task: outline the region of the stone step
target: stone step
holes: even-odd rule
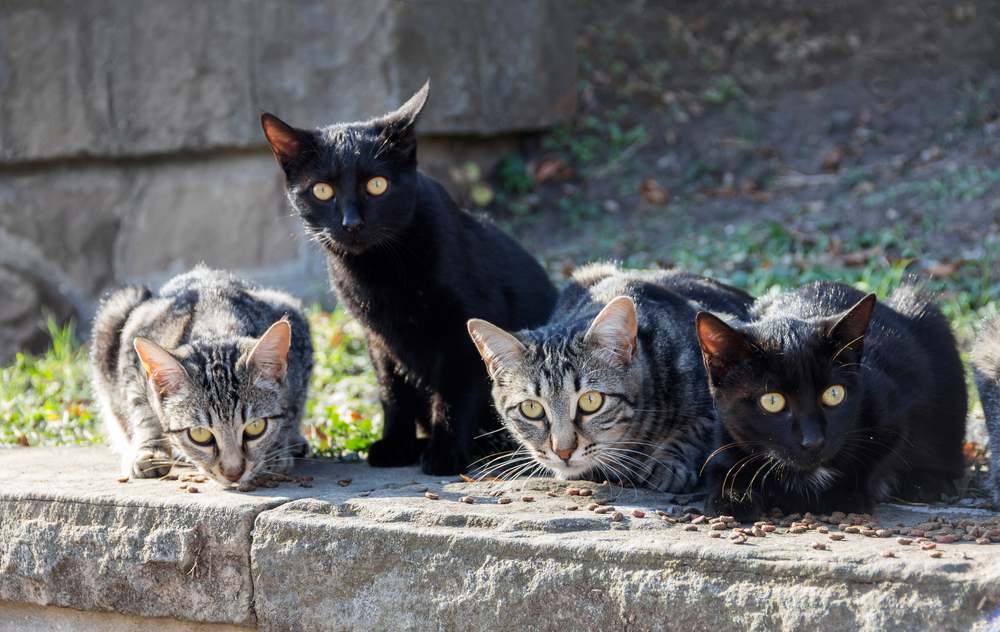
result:
[[[118,483],[116,458],[102,448],[28,449],[0,451],[0,630],[26,603],[139,617],[167,617],[181,622],[230,624],[264,629],[531,630],[601,629],[672,630],[694,628],[719,630],[819,628],[825,630],[989,630],[1000,602],[1000,545],[938,544],[941,557],[894,539],[848,534],[840,542],[814,530],[798,535],[779,532],[734,544],[727,528],[717,540],[705,523],[690,531],[659,519],[654,510],[682,511],[669,496],[605,485],[582,484],[593,496],[568,496],[565,482],[541,479],[503,484],[424,476],[414,468],[380,470],[357,464],[310,461],[297,472],[315,477],[311,489],[290,484],[249,493],[224,490],[211,483],[198,485],[199,493],[182,492],[177,481],[144,480]],[[995,521],[1000,514],[958,507],[931,508],[885,505],[875,515],[880,524],[914,526],[937,514]],[[586,510],[594,500],[612,505],[621,515]],[[496,492],[512,500],[501,505]]]

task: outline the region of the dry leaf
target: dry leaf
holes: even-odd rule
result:
[[[643,200],[651,204],[658,205],[665,204],[669,198],[669,194],[668,190],[658,183],[656,179],[652,177],[647,177],[642,183],[640,190],[640,194]]]
[[[534,178],[537,183],[554,182],[566,181],[572,177],[572,171],[568,165],[562,160],[558,158],[547,158],[541,160],[537,165],[534,172]]]

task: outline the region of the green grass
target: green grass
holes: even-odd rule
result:
[[[709,234],[703,227],[691,226],[674,236],[675,248],[656,248],[643,242],[641,226],[617,231],[632,236],[623,245],[632,255],[624,258],[626,265],[637,267],[670,264],[727,281],[758,296],[776,287],[781,289],[820,279],[840,280],[886,297],[914,267],[922,241],[891,228],[868,234],[858,234],[838,245],[824,233],[806,235],[776,222],[745,221],[728,226],[719,234]],[[85,349],[78,344],[72,327],[61,329],[50,325],[53,345],[43,356],[18,355],[13,364],[0,369],[0,444],[29,446],[96,443],[103,442],[88,382]],[[341,310],[330,313],[313,308],[310,312],[316,358],[304,429],[317,455],[339,457],[361,452],[380,434],[381,418],[374,375],[370,367],[360,326]],[[939,293],[939,304],[952,323],[964,348],[969,347],[976,325],[985,317],[1000,313],[1000,284],[992,280],[992,262],[1000,259],[1000,239],[992,238],[983,243],[984,257],[966,263],[947,278],[928,281],[929,287]],[[598,237],[594,242],[581,241],[565,254],[576,262],[613,257],[624,242]],[[606,228],[600,219],[584,212],[574,230],[593,235]],[[856,265],[844,264],[846,254],[872,251],[881,253]],[[670,259],[654,258],[656,252],[667,252]]]
[[[93,401],[85,349],[78,342],[72,325],[61,329],[50,323],[49,327],[53,343],[50,349],[41,356],[19,354],[11,365],[0,368],[0,445],[40,446],[102,443],[104,439],[96,405]],[[381,432],[381,411],[377,401],[375,378],[368,359],[360,327],[340,309],[331,313],[314,309],[309,312],[315,349],[315,364],[304,426],[304,430],[315,452],[322,456],[341,457],[364,450]]]

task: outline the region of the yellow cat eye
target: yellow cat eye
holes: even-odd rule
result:
[[[192,427],[187,430],[188,437],[193,442],[200,445],[208,445],[214,442],[214,435],[209,428],[202,426]]]
[[[759,402],[762,408],[769,413],[776,413],[780,412],[785,408],[786,400],[782,394],[775,392],[769,392],[761,396]]]
[[[602,393],[595,391],[587,391],[578,399],[578,406],[581,411],[586,414],[591,414],[600,410],[604,402],[604,396]]]
[[[260,418],[248,424],[244,428],[244,436],[249,439],[254,439],[259,437],[264,433],[267,428],[267,418]]]
[[[534,420],[542,419],[545,415],[544,409],[540,403],[534,400],[525,400],[518,405],[521,412],[526,418]]]
[[[840,385],[830,385],[823,393],[821,399],[823,404],[830,407],[837,406],[842,403],[846,395],[844,387]]]
[[[388,181],[385,177],[377,176],[368,180],[366,184],[366,189],[369,194],[375,196],[380,196],[385,193],[388,187]]]
[[[334,195],[334,189],[330,184],[323,182],[318,182],[312,186],[312,193],[315,198],[321,201],[329,201]]]

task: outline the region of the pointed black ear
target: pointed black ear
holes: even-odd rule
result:
[[[298,162],[304,152],[311,142],[311,137],[309,132],[292,127],[275,116],[266,112],[261,115],[261,124],[268,142],[278,162],[287,173],[288,169]]]
[[[696,317],[696,327],[705,366],[712,384],[717,386],[732,369],[746,360],[751,354],[751,348],[743,334],[734,329],[719,318],[708,312],[699,312]]]
[[[388,143],[396,155],[406,160],[416,161],[416,122],[426,102],[429,91],[429,80],[419,89],[410,99],[396,110],[387,114],[374,122],[376,126],[381,127],[380,137]]]
[[[866,296],[844,313],[834,318],[833,323],[829,330],[828,337],[836,347],[833,359],[843,363],[854,362],[858,360],[863,351],[863,343],[877,300],[876,294],[872,293]]]

